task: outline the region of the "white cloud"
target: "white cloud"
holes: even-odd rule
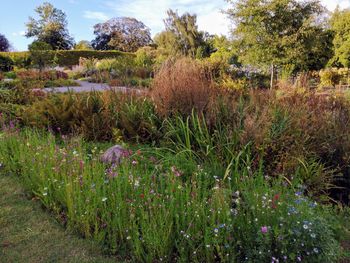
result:
[[[128,16],[133,17],[145,23],[149,28],[150,26],[153,35],[163,30],[164,26],[163,20],[166,16],[166,11],[171,8],[171,9],[176,10],[180,13],[188,12],[197,14],[197,18],[199,27],[202,30],[208,31],[209,33],[224,34],[228,33],[229,22],[224,14],[221,13],[220,9],[226,9],[227,3],[223,0],[166,0],[137,0],[133,1],[123,0],[110,0],[105,3],[107,8],[111,9],[114,13],[114,16]]]
[[[338,5],[341,9],[350,8],[350,0],[322,0],[323,5],[324,5],[331,11],[333,11]]]
[[[109,19],[109,16],[102,12],[88,11],[84,11],[84,17],[88,19],[98,20],[105,21]]]
[[[12,35],[13,36],[15,37],[20,36],[25,36],[25,31],[21,31],[17,32],[13,32]]]
[[[196,13],[199,28],[213,34],[228,34],[231,21],[220,11],[227,10],[230,5],[224,0],[132,0],[105,0],[104,6],[110,16],[102,12],[97,12],[85,11],[84,17],[92,19],[104,21],[113,16],[114,17],[128,16],[133,17],[141,21],[151,29],[152,35],[154,35],[164,29],[164,25],[163,20],[166,16],[166,11],[169,9],[177,10],[181,14],[185,12]],[[346,8],[350,7],[350,0],[321,0],[322,4],[326,6],[329,10],[333,11],[338,4],[342,8]]]

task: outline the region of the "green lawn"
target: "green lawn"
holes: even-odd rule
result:
[[[97,244],[85,239],[81,239],[74,235],[70,235],[53,217],[42,209],[39,201],[32,200],[28,200],[25,195],[24,191],[17,179],[0,173],[0,263],[10,263],[14,262],[19,263],[24,262],[28,263],[53,262],[116,262],[118,259],[107,258],[101,254],[101,249]]]

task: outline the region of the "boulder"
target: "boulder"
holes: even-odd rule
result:
[[[106,150],[106,152],[102,154],[100,158],[101,162],[108,164],[120,164],[121,160],[128,155],[128,150],[124,149],[121,145],[115,145],[110,148]]]

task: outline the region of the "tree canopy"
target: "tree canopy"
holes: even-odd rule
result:
[[[350,67],[350,9],[340,11],[338,7],[333,14],[330,21],[332,32],[333,30],[334,36],[333,42],[334,48],[334,56],[330,62],[330,64],[340,66]]]
[[[94,33],[96,37],[92,42],[92,46],[97,50],[106,50],[113,49],[128,52],[134,52],[141,47],[149,45],[152,41],[150,31],[150,29],[141,22],[134,18],[126,17],[120,17],[111,19],[103,23],[96,24],[94,27]]]
[[[78,42],[78,43],[74,45],[74,49],[77,50],[91,50],[93,49],[91,43],[88,41],[86,40],[82,40]]]
[[[0,34],[0,52],[4,52],[9,51],[10,45],[9,41],[8,40],[4,35]]]
[[[290,0],[239,0],[239,1],[227,0],[232,6],[227,13],[236,26],[232,31],[237,47],[241,61],[246,64],[264,67],[271,65],[278,65],[282,66],[287,65],[291,66],[296,70],[303,70],[321,68],[326,64],[332,54],[331,50],[332,46],[331,44],[332,38],[330,31],[326,29],[321,18],[324,10],[318,0],[308,0],[304,1]]]
[[[166,30],[156,35],[155,42],[159,48],[172,55],[182,55],[196,57],[202,57],[209,56],[212,49],[210,45],[208,40],[211,36],[203,31],[199,31],[197,23],[197,17],[195,14],[185,13],[181,15],[171,9],[167,11],[167,17],[164,21]]]
[[[42,5],[38,6],[35,10],[38,16],[38,20],[32,17],[29,17],[29,21],[26,25],[27,28],[26,37],[34,37],[36,41],[44,42],[48,44],[55,50],[64,50],[71,49],[74,44],[74,40],[69,34],[67,27],[68,23],[67,21],[66,14],[61,10],[56,8],[51,4],[45,1]]]

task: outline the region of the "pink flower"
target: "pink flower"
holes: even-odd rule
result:
[[[135,166],[137,163],[136,159],[135,161],[134,159],[132,162],[132,166],[133,164]]]
[[[261,232],[264,234],[268,232],[268,227],[266,226],[262,226],[261,228]]]

